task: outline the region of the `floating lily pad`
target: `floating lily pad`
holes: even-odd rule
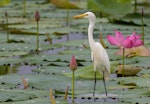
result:
[[[138,75],[136,74],[142,70],[143,69],[136,67],[134,67],[130,65],[125,65],[124,68],[124,75],[127,76],[133,76]],[[119,65],[116,69],[116,74],[121,75],[122,75],[123,70],[123,66],[121,65]]]

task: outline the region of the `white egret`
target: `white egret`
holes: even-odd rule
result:
[[[110,70],[110,63],[108,55],[106,51],[103,47],[99,42],[95,42],[93,38],[93,31],[95,23],[96,18],[94,14],[95,13],[90,12],[86,12],[86,13],[74,16],[74,18],[87,18],[89,21],[88,34],[88,38],[91,51],[91,57],[94,65],[95,77],[94,88],[93,92],[93,96],[95,95],[96,79],[96,70],[103,75],[103,80],[105,91],[106,97],[107,95],[107,91],[106,87],[105,80],[109,78]]]

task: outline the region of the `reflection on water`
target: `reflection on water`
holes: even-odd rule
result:
[[[12,66],[9,64],[7,65],[0,66],[0,75],[3,75],[15,73],[17,72],[17,69],[13,66]]]
[[[14,74],[16,73],[19,74],[36,74],[32,72],[32,70],[37,68],[37,66],[33,65],[23,65],[17,66],[19,65],[14,66],[10,65],[2,65],[4,66],[0,66],[0,75]]]

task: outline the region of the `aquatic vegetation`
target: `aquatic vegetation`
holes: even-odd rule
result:
[[[99,18],[100,12],[93,11],[97,17],[94,33],[94,40],[99,42],[99,33],[102,33],[102,38],[106,46],[106,49],[110,58],[111,68],[110,80],[106,81],[108,93],[108,97],[105,96],[105,93],[102,79],[102,75],[97,75],[100,73],[96,71],[98,81],[96,90],[95,91],[95,97],[93,97],[93,91],[94,69],[91,60],[90,49],[87,38],[87,29],[88,21],[83,19],[73,19],[72,16],[82,13],[86,11],[92,11],[87,8],[85,0],[76,0],[68,1],[84,9],[69,9],[69,22],[70,26],[66,26],[66,9],[61,9],[51,3],[47,2],[44,0],[29,0],[26,3],[26,18],[22,18],[23,10],[23,0],[14,0],[6,6],[1,3],[4,1],[11,1],[9,0],[0,0],[1,13],[0,18],[0,64],[0,103],[5,104],[13,104],[11,103],[20,104],[50,104],[50,97],[55,99],[56,104],[65,104],[72,103],[72,71],[69,64],[71,56],[74,55],[78,63],[78,67],[75,71],[74,80],[75,89],[74,100],[75,103],[86,104],[90,103],[95,104],[103,103],[104,104],[125,104],[129,103],[134,104],[149,104],[150,101],[149,96],[149,90],[150,86],[149,82],[150,76],[150,67],[149,63],[150,59],[148,55],[150,56],[150,40],[149,31],[150,23],[149,19],[150,17],[149,13],[150,9],[147,5],[149,1],[137,1],[137,13],[130,13],[123,15],[119,18],[117,14],[106,17],[108,15],[103,15],[103,18]],[[144,18],[144,45],[138,47],[126,48],[125,51],[125,67],[130,75],[133,75],[130,70],[133,66],[138,73],[133,76],[117,77],[115,70],[119,63],[122,67],[122,57],[118,56],[123,54],[119,49],[119,55],[113,54],[118,51],[118,47],[109,44],[106,38],[108,34],[113,34],[113,30],[118,30],[123,34],[124,38],[136,31],[136,35],[142,33],[141,26],[142,26],[141,17],[141,7],[144,11],[143,20]],[[37,30],[36,26],[37,22],[34,17],[36,10],[40,13],[39,24],[39,53],[37,56],[37,39]],[[9,34],[11,42],[7,43],[6,28],[6,20],[5,11],[7,11],[9,19],[8,24]],[[99,26],[102,25],[103,31],[100,31]],[[64,101],[64,98],[67,91],[67,95]],[[67,36],[68,34],[69,41],[67,41]],[[91,0],[95,2],[99,0]],[[126,0],[118,0],[121,1],[128,1]],[[105,12],[102,8],[103,14]]]
[[[125,57],[125,48],[128,48],[137,47],[143,44],[143,42],[144,41],[140,40],[140,35],[137,35],[136,32],[133,32],[129,37],[128,35],[125,39],[122,33],[118,31],[115,31],[115,37],[114,37],[110,35],[107,36],[107,39],[109,43],[122,49],[123,50],[122,59],[122,63],[123,67],[122,76],[124,76],[124,67],[125,61],[124,63]]]
[[[37,44],[36,42],[37,45],[36,50],[38,55],[39,53],[39,24],[40,16],[38,10],[35,12],[35,20],[37,24],[36,23],[37,27],[36,26],[37,30]]]
[[[72,55],[72,57],[70,61],[70,68],[72,71],[72,103],[74,103],[74,89],[75,91],[74,86],[74,80],[75,74],[74,76],[75,73],[74,72],[77,68],[78,64],[77,66],[77,62],[76,59],[74,55]]]

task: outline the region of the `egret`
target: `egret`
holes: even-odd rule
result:
[[[96,78],[96,71],[97,69],[99,73],[103,75],[103,80],[105,91],[106,97],[107,95],[107,91],[106,87],[105,80],[109,78],[110,70],[110,64],[109,57],[106,51],[103,47],[99,42],[95,42],[93,38],[93,31],[95,23],[96,17],[94,14],[95,13],[90,12],[86,12],[86,13],[74,16],[74,18],[87,18],[89,21],[88,34],[88,38],[91,51],[91,58],[93,62],[94,65],[95,79],[94,85],[93,96],[95,96]]]

